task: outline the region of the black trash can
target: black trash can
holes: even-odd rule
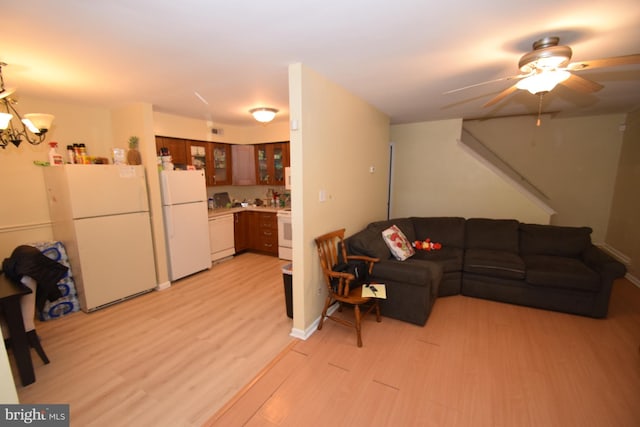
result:
[[[290,318],[293,318],[292,293],[292,264],[290,263],[282,267],[284,290],[286,309],[287,316]]]

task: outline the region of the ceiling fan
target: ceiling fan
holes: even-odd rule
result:
[[[488,107],[494,105],[519,89],[526,90],[535,95],[539,95],[541,100],[543,95],[549,92],[559,84],[563,84],[571,89],[586,93],[596,92],[603,88],[601,84],[580,76],[574,73],[584,70],[625,65],[640,64],[640,54],[636,54],[570,63],[572,52],[571,47],[559,45],[559,37],[552,36],[539,39],[533,43],[533,50],[523,55],[518,64],[520,74],[479,83],[445,92],[447,94],[456,92],[486,84],[507,80],[519,80],[515,83],[484,104],[483,107]]]

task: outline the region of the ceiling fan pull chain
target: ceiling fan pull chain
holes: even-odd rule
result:
[[[539,102],[538,115],[537,119],[536,126],[539,127],[541,123],[541,116],[542,104],[542,100],[544,93],[541,92],[539,95]]]

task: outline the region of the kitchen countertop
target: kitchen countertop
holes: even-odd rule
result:
[[[275,213],[286,210],[292,210],[289,208],[263,207],[261,206],[249,206],[247,207],[221,208],[211,209],[208,210],[208,217],[211,218],[228,214],[232,214],[238,212],[247,211],[266,212]]]

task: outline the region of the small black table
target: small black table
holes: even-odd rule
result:
[[[35,382],[35,377],[29,344],[26,332],[24,328],[24,323],[21,308],[21,297],[32,292],[30,288],[21,283],[17,283],[8,278],[4,274],[0,274],[0,307],[7,324],[11,338],[11,345],[23,387]]]

